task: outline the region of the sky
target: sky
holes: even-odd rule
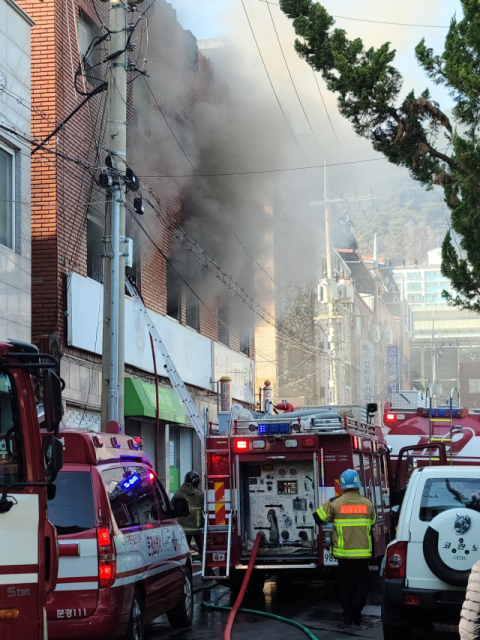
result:
[[[179,22],[199,39],[226,37],[237,47],[242,48],[246,57],[252,65],[262,65],[260,57],[245,14],[246,10],[272,80],[281,102],[296,131],[308,131],[309,127],[291,82],[275,31],[276,29],[301,100],[317,136],[324,139],[332,135],[328,120],[310,67],[296,55],[293,46],[295,35],[291,22],[272,1],[269,6],[261,0],[225,0],[203,0],[199,3],[191,0],[172,0],[172,5],[176,9]],[[418,92],[428,86],[434,99],[440,102],[444,110],[452,106],[452,101],[445,91],[426,79],[414,56],[414,47],[424,36],[428,46],[441,53],[447,29],[424,26],[429,25],[447,26],[453,15],[461,16],[461,0],[450,0],[443,2],[436,0],[403,0],[401,4],[379,0],[324,0],[323,4],[332,15],[336,16],[336,26],[346,29],[349,38],[361,37],[366,45],[377,47],[385,41],[390,41],[397,52],[395,63],[405,78],[404,87],[405,93],[414,87]],[[337,112],[335,98],[326,91],[324,96],[333,125],[340,135],[348,135],[352,128]],[[420,26],[410,26],[383,24],[368,21],[393,22]],[[322,79],[318,77],[320,86],[324,87]],[[269,83],[265,73],[264,82]]]

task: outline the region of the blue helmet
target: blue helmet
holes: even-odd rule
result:
[[[342,490],[349,489],[354,489],[361,488],[362,484],[361,483],[359,474],[355,471],[351,469],[347,469],[347,470],[343,472],[340,476],[340,487]]]

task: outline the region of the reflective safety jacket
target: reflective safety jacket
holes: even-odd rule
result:
[[[203,511],[204,503],[204,493],[199,489],[185,483],[184,482],[174,495],[173,500],[176,498],[182,498],[187,499],[190,512],[188,516],[180,518],[177,518],[178,523],[183,527],[186,534],[198,534],[202,532],[204,521]]]
[[[320,525],[333,522],[332,541],[332,555],[338,558],[349,558],[353,559],[370,558],[372,554],[372,547],[371,528],[375,522],[376,516],[372,502],[360,494],[358,489],[346,490],[342,495],[330,500],[315,512],[314,519]]]

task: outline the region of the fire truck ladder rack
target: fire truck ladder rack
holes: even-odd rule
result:
[[[457,406],[460,406],[460,398],[458,390],[456,388],[452,388],[450,393],[449,410],[449,417],[440,418],[435,416],[435,410],[432,406],[432,399],[430,396],[429,409],[429,443],[443,442],[449,446],[449,463],[453,465],[453,397],[456,392],[457,396]],[[447,423],[449,427],[448,437],[445,436],[435,437],[435,426],[439,424],[444,425]],[[440,461],[440,457],[430,457],[430,462],[434,461],[436,462]]]
[[[128,292],[138,309],[144,316],[148,329],[165,363],[165,370],[169,378],[173,388],[176,392],[201,442],[202,450],[204,446],[205,435],[204,428],[204,423],[190,395],[172,360],[151,318],[146,307],[135,286],[126,277],[125,281]]]
[[[327,419],[311,417],[309,426],[303,428],[303,432],[311,432],[322,434],[335,434],[348,432],[357,435],[376,439],[376,429],[375,424],[365,423],[346,416],[338,419],[332,418]],[[247,429],[252,425],[267,424],[272,421],[273,416],[268,419],[263,418],[252,420],[238,420],[234,421],[236,429]],[[299,418],[288,417],[287,413],[280,416],[274,416],[274,423],[293,424],[297,423],[300,429]],[[294,436],[294,432],[299,430],[294,429],[292,433]]]
[[[214,560],[223,556],[222,562],[225,561],[225,574],[215,578],[228,580],[229,576],[231,555],[233,516],[232,510],[233,488],[231,473],[231,441],[228,433],[228,449],[206,449],[207,462],[206,466],[204,539],[202,565],[202,579],[209,578],[206,574],[207,564],[207,556],[215,555]],[[218,464],[219,469],[223,470],[228,467],[228,474],[209,474],[210,468],[209,459],[211,455],[226,460],[227,464]],[[226,533],[226,547],[214,543],[219,539],[223,542]]]

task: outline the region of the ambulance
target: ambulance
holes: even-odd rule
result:
[[[59,542],[59,568],[57,586],[47,605],[49,639],[124,638],[143,639],[146,625],[165,612],[172,627],[189,627],[193,613],[192,564],[184,531],[175,519],[189,514],[187,500],[177,499],[172,507],[164,489],[152,468],[152,464],[141,447],[141,440],[123,435],[78,429],[60,430],[60,435],[64,448],[64,465],[55,482],[56,495],[49,503],[49,519],[56,528]]]

